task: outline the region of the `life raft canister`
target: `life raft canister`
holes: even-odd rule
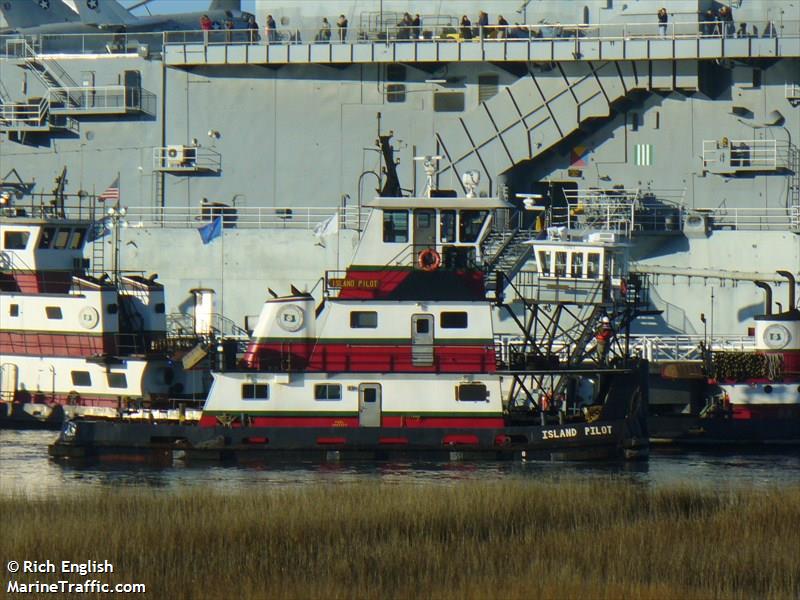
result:
[[[437,269],[441,266],[441,256],[435,249],[429,248],[420,252],[418,256],[418,264],[421,269],[425,271],[433,271]]]

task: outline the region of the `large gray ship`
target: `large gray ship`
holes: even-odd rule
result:
[[[268,289],[318,291],[321,273],[344,266],[357,246],[366,203],[386,182],[385,156],[374,143],[380,132],[392,131],[400,190],[408,196],[420,196],[427,179],[419,156],[439,156],[436,185],[461,191],[471,172],[480,172],[479,194],[506,198],[520,208],[495,220],[494,260],[512,277],[529,269],[532,258],[522,242],[541,226],[593,227],[629,237],[634,241],[632,269],[645,282],[652,314],[637,321],[639,351],[655,360],[696,360],[699,344],[736,348],[752,347],[757,316],[766,311],[760,281],[783,299],[788,281],[775,270],[800,274],[800,9],[797,0],[671,0],[660,18],[661,0],[534,0],[438,1],[255,2],[258,31],[243,28],[250,15],[232,11],[236,24],[214,23],[210,30],[153,32],[129,24],[89,23],[82,0],[74,0],[81,11],[72,36],[64,28],[9,31],[0,42],[0,176],[14,188],[47,192],[66,166],[66,180],[57,184],[69,194],[99,195],[115,182],[128,215],[118,237],[121,268],[157,272],[166,289],[169,314],[191,314],[201,289],[216,312],[247,330]],[[95,271],[107,270],[113,251],[108,237],[86,250]],[[223,222],[219,238],[206,245],[197,230],[219,216]],[[546,208],[547,222],[528,204]],[[264,29],[268,11],[275,27]]]

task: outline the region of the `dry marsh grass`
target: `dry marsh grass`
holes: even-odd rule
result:
[[[652,489],[620,481],[599,480],[586,482],[461,482],[456,485],[360,484],[222,492],[191,491],[101,490],[44,500],[0,498],[0,559],[75,560],[111,560],[115,574],[94,576],[104,582],[145,582],[150,598],[577,598],[581,599],[800,598],[800,489],[705,491],[694,488]],[[27,580],[53,581],[52,576],[38,575]]]

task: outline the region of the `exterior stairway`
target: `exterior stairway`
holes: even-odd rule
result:
[[[514,229],[503,231],[494,231],[488,236],[484,246],[485,266],[485,284],[487,289],[493,289],[495,280],[494,271],[501,271],[511,280],[524,265],[532,253],[532,245],[524,243],[534,238],[535,232],[522,229]]]
[[[469,170],[477,170],[491,179],[492,174],[504,173],[518,163],[538,157],[591,120],[610,117],[614,103],[637,91],[671,91],[677,89],[696,91],[698,86],[697,66],[681,62],[653,61],[588,62],[557,63],[545,74],[530,72],[462,117],[443,123],[436,133],[437,153],[444,156],[438,175],[460,183],[462,174]]]

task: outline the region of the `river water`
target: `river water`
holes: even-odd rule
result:
[[[679,451],[656,448],[648,461],[622,463],[577,463],[540,461],[518,462],[472,461],[446,462],[326,463],[290,463],[238,466],[186,465],[178,461],[167,467],[98,464],[66,465],[49,460],[46,446],[55,439],[56,433],[33,431],[0,431],[0,495],[34,497],[76,492],[90,488],[115,487],[142,487],[172,490],[197,488],[218,490],[238,490],[263,486],[304,486],[327,483],[369,482],[435,484],[453,484],[468,480],[585,478],[609,478],[656,486],[683,484],[711,488],[778,487],[800,484],[800,449],[796,447],[755,452],[739,452]]]

